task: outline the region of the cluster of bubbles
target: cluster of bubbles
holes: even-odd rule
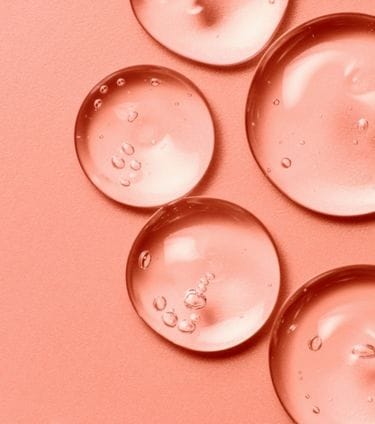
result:
[[[127,156],[131,156],[135,154],[135,149],[133,145],[127,142],[121,143],[121,154],[116,154],[112,156],[111,161],[113,167],[119,170],[125,168],[126,164],[123,154]],[[121,176],[119,179],[120,184],[128,188],[131,184],[131,179],[134,175],[133,171],[137,172],[141,169],[142,163],[136,158],[131,159],[129,164],[131,171],[125,176]]]
[[[366,359],[371,358],[375,358],[375,346],[368,344],[357,344],[352,347],[351,354],[359,358]],[[323,345],[323,341],[320,336],[316,335],[308,341],[308,347],[311,351],[316,352],[320,350]],[[317,405],[312,408],[313,413],[318,414],[320,413],[320,409]],[[368,396],[367,400],[370,404],[374,401],[372,396]],[[310,399],[311,395],[307,394],[305,396],[306,399]],[[302,377],[299,378],[302,380]]]
[[[200,319],[200,315],[196,311],[204,308],[207,303],[206,293],[209,283],[215,279],[215,275],[210,272],[206,272],[204,276],[200,278],[195,288],[189,288],[185,293],[183,301],[186,308],[194,311],[191,312],[188,318],[184,318],[180,320],[174,308],[166,310],[167,306],[167,299],[163,296],[158,296],[153,299],[153,306],[156,311],[163,312],[161,319],[164,324],[169,327],[176,327],[183,333],[193,333],[196,329],[198,323]],[[151,253],[147,250],[143,250],[138,257],[138,266],[144,270],[150,266],[151,262]]]

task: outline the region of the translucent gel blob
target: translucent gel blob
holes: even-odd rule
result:
[[[375,397],[375,266],[354,266],[339,269],[323,274],[302,287],[288,300],[278,316],[273,329],[270,350],[270,367],[274,386],[281,401],[286,410],[297,423],[304,424],[317,423],[328,424],[375,424],[375,405],[372,401]]]
[[[375,212],[375,58],[375,17],[352,14],[343,14],[323,17],[300,26],[283,36],[271,46],[263,58],[256,72],[250,89],[247,108],[247,126],[249,142],[255,158],[267,177],[282,191],[293,200],[312,210],[331,215],[348,216],[367,214]]]
[[[259,53],[270,40],[276,31],[286,11],[288,0],[155,0],[130,0],[136,16],[140,23],[150,35],[163,45],[176,53],[199,62],[223,66],[237,64],[247,61]]]
[[[171,342],[189,349],[207,352],[225,350],[241,343],[256,333],[264,324],[272,312],[278,295],[280,275],[277,253],[269,234],[255,217],[240,207],[222,200],[192,197],[168,205],[158,210],[142,230],[132,246],[127,265],[127,286],[130,298],[139,316],[153,329]],[[143,267],[145,251],[150,258],[148,266]]]
[[[197,88],[183,76],[173,71],[163,68],[151,66],[138,66],[119,71],[107,77],[95,86],[83,102],[76,121],[75,138],[77,154],[83,170],[96,187],[109,197],[124,204],[141,207],[152,207],[159,206],[182,196],[191,191],[199,182],[208,168],[214,150],[214,128],[210,112],[206,102]]]

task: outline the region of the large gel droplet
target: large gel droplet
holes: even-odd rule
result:
[[[324,16],[302,25],[284,35],[273,44],[263,57],[252,81],[247,104],[247,130],[250,147],[258,163],[267,177],[283,192],[294,201],[317,212],[339,216],[351,216],[375,213],[375,59],[375,17],[351,14]]]
[[[181,75],[168,69],[151,66],[138,66],[119,71],[105,78],[92,90],[84,101],[77,117],[75,135],[76,149],[81,166],[88,177],[98,189],[111,198],[127,205],[142,207],[155,207],[169,202],[190,192],[202,179],[212,158],[214,146],[214,128],[210,112],[206,102],[197,88],[191,82]],[[104,85],[107,89],[102,101],[98,96],[102,95]],[[124,185],[123,180],[130,183]]]
[[[273,383],[283,405],[295,422],[306,424],[321,423],[375,423],[375,407],[367,400],[374,392],[375,348],[375,309],[374,305],[375,293],[375,266],[354,266],[331,271],[315,278],[290,297],[276,319],[270,346],[270,366]],[[288,331],[291,325],[296,325],[294,332]]]
[[[163,45],[176,53],[199,62],[222,66],[238,64],[246,61],[257,55],[271,39],[276,31],[284,15],[288,4],[288,0],[275,0],[271,2],[266,0],[131,0],[132,7],[140,23],[150,35]]]
[[[128,293],[137,313],[149,326],[165,338],[178,345],[194,350],[207,352],[228,349],[250,338],[264,325],[273,310],[279,291],[279,269],[278,258],[271,238],[261,223],[247,211],[236,205],[222,200],[190,197],[170,204],[159,209],[141,231],[130,251],[126,271]],[[161,318],[154,305],[155,297],[164,295],[169,307],[162,312],[173,310],[178,317],[178,324],[171,329]],[[147,251],[152,257],[151,265],[146,268],[139,266],[140,252]],[[206,289],[203,293],[200,289],[200,285]],[[171,318],[170,314],[163,317]]]

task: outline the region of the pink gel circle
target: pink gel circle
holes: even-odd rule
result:
[[[276,303],[279,291],[280,277],[278,257],[272,240],[266,229],[252,214],[240,207],[226,201],[208,198],[190,197],[163,207],[154,214],[135,240],[128,258],[126,276],[129,296],[138,315],[156,332],[173,343],[195,351],[210,352],[228,349],[241,343],[253,336],[267,321]]]
[[[259,64],[250,89],[247,108],[247,129],[250,146],[259,165],[267,177],[283,192],[294,201],[317,212],[339,216],[351,216],[375,213],[375,62],[373,53],[375,49],[375,17],[356,14],[341,14],[327,16],[308,22],[284,35],[271,46]]]
[[[132,7],[138,20],[148,33],[161,44],[176,53],[193,60],[213,65],[224,66],[242,63],[251,59],[261,51],[274,35],[285,13],[289,0],[178,0],[131,0]]]
[[[375,266],[364,265],[347,267],[331,271],[319,276],[303,286],[288,300],[275,321],[270,348],[270,366],[273,383],[280,400],[286,410],[295,421],[302,424],[319,423],[366,423],[370,424],[375,422],[375,311],[374,303],[375,295]]]
[[[83,170],[96,187],[110,198],[127,205],[142,207],[155,207],[179,198],[191,191],[202,179],[210,163],[214,148],[214,127],[208,105],[199,90],[191,82],[181,75],[168,69],[154,66],[137,66],[115,72],[104,79],[94,87],[83,102],[76,121],[75,136],[76,151]]]

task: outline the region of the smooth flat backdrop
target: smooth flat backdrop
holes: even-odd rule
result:
[[[0,424],[246,424],[282,424],[290,422],[274,394],[269,375],[267,357],[270,322],[265,332],[234,352],[210,357],[189,353],[164,341],[145,326],[132,309],[125,290],[124,271],[126,258],[132,241],[151,213],[127,208],[108,200],[91,185],[79,167],[73,144],[73,129],[78,108],[89,89],[103,77],[115,70],[135,64],[150,63],[167,66],[186,75],[202,88],[213,110],[218,136],[214,161],[208,176],[193,194],[221,197],[246,207],[262,220],[272,233],[279,249],[282,269],[282,302],[296,288],[315,275],[334,267],[358,263],[375,263],[375,219],[340,220],[317,215],[298,207],[277,191],[260,172],[248,148],[244,123],[245,101],[256,61],[232,70],[220,70],[189,62],[163,49],[142,30],[132,13],[128,0],[1,0],[0,5],[0,127],[0,416]],[[280,33],[308,19],[331,12],[354,11],[375,14],[375,0],[292,0]]]

